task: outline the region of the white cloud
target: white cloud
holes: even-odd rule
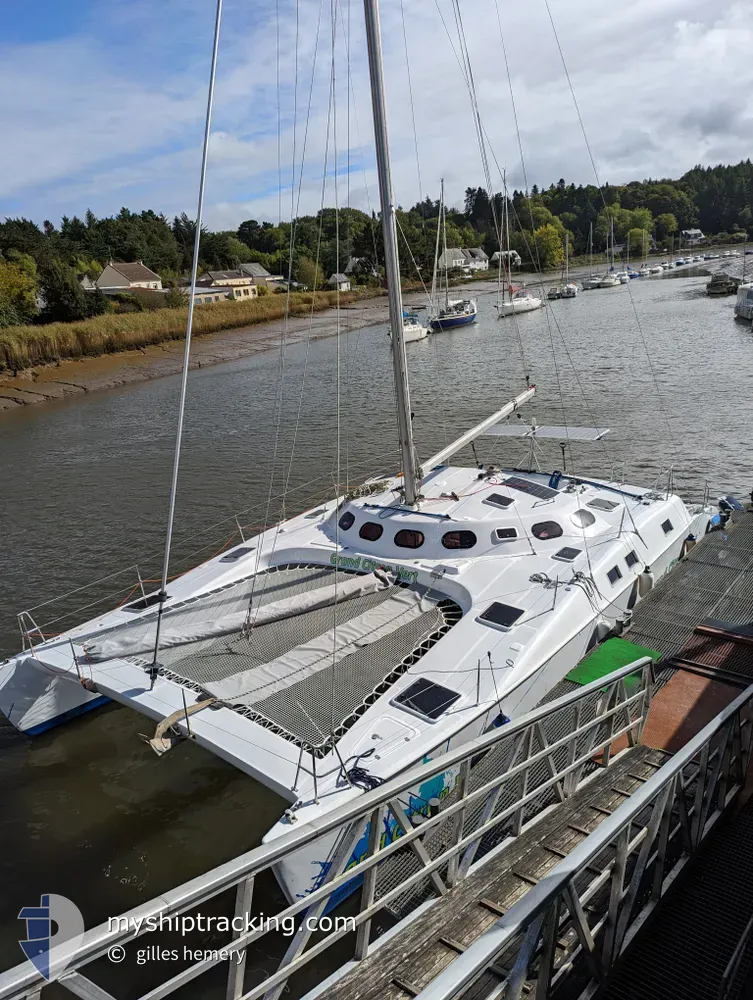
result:
[[[152,3],[117,0],[111,7],[107,39],[74,38],[4,51],[0,66],[0,86],[15,98],[4,107],[4,142],[0,150],[0,208],[41,218],[81,212],[89,205],[98,213],[150,206],[167,213],[194,211],[211,32],[211,6],[190,0],[167,0],[156,15]],[[602,0],[549,1],[600,177],[612,184],[643,177],[678,176],[696,163],[734,162],[748,155],[753,74],[750,59],[753,29],[743,0],[634,0],[629,4],[605,5]],[[513,183],[521,184],[521,171],[495,6],[500,6],[529,180],[542,185],[562,177],[580,183],[593,183],[593,172],[544,4],[512,5],[494,0],[461,6],[483,120],[495,153]],[[382,0],[382,21],[395,198],[405,207],[427,192],[435,198],[443,175],[451,202],[461,203],[465,187],[484,183],[467,91],[435,5],[404,5],[423,187],[419,193],[399,0]],[[249,216],[276,220],[279,210],[275,4],[254,7],[236,0],[226,5],[207,195],[207,224],[230,229]],[[330,30],[328,2],[300,0],[296,150],[300,167],[318,16],[323,11],[301,201],[302,212],[319,208],[327,129]],[[378,203],[373,161],[370,105],[361,5],[351,6],[351,69],[355,98],[350,113],[350,202],[368,210]],[[289,215],[296,50],[294,0],[279,0],[280,14],[283,216]],[[342,24],[337,39],[337,140],[341,172],[347,155],[348,107]],[[437,0],[457,47],[455,26],[448,0]],[[345,204],[347,181],[340,176],[337,197]],[[332,205],[335,193],[330,175],[324,200]],[[344,17],[350,0],[338,0],[338,9]],[[328,165],[332,171],[332,122]]]

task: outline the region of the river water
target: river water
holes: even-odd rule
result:
[[[713,497],[726,492],[747,498],[753,483],[749,454],[753,336],[748,325],[733,322],[733,298],[709,299],[704,294],[705,278],[639,279],[615,289],[594,290],[516,319],[496,320],[492,291],[479,292],[479,322],[473,327],[407,345],[418,450],[424,457],[523,389],[527,373],[539,390],[530,411],[542,423],[611,427],[604,443],[575,448],[567,463],[580,474],[617,474],[624,481],[650,486],[673,465],[675,488],[699,500],[707,480]],[[283,808],[281,801],[242,774],[186,742],[159,760],[141,738],[154,724],[124,708],[111,706],[30,741],[0,719],[0,970],[21,962],[19,910],[49,891],[70,897],[81,909],[89,927],[256,845]],[[209,557],[236,531],[235,512],[246,527],[303,509],[332,494],[336,482],[355,484],[369,474],[398,469],[389,344],[383,325],[311,343],[193,372],[190,377],[177,516],[174,571]],[[0,419],[0,511],[3,521],[0,584],[0,656],[19,648],[15,613],[136,563],[145,578],[158,570],[165,525],[179,383],[172,377],[11,411]],[[518,441],[482,437],[477,446],[480,458],[522,465],[527,449]],[[542,467],[562,467],[557,441],[542,446]],[[103,584],[122,600],[132,573]],[[101,971],[103,985],[123,983],[117,968]],[[261,951],[250,960],[265,968],[270,958]],[[265,884],[269,913],[277,891]],[[135,996],[133,981],[117,996]],[[38,623],[55,617],[40,609]]]

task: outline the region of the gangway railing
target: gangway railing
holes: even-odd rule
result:
[[[567,993],[584,998],[593,996],[608,979],[611,970],[680,872],[698,850],[745,783],[750,757],[753,702],[753,684],[736,698],[517,903],[417,995],[419,1000],[459,1000],[473,986],[478,1000],[517,1000],[534,980],[536,1000],[548,998],[566,975],[573,975],[578,989]],[[489,974],[492,967],[509,970],[505,978]],[[736,967],[731,962],[728,972],[731,979]]]
[[[158,946],[157,927],[172,929],[170,920],[188,914],[234,887],[236,903],[232,937],[213,952],[150,990],[142,1000],[159,1000],[224,962],[228,970],[226,1000],[276,1000],[292,976],[347,935],[355,932],[353,957],[360,962],[373,946],[374,918],[406,893],[428,885],[438,898],[475,868],[483,845],[498,845],[520,834],[547,805],[569,798],[598,766],[608,766],[616,740],[638,743],[649,709],[653,679],[653,662],[645,657],[436,758],[413,768],[310,823],[293,826],[290,832],[86,932],[77,945],[57,944],[53,980],[86,1000],[113,1000],[109,993],[82,973],[88,965],[145,934]],[[246,930],[255,910],[254,887],[261,875],[316,842],[332,844],[323,883],[310,893]],[[33,999],[48,983],[29,961],[0,975],[0,1000]],[[259,982],[260,971],[248,962],[248,948],[266,936],[264,951],[282,951],[283,941],[271,942],[280,929],[296,925],[276,972]],[[356,913],[345,921],[322,921],[326,908],[348,890],[361,891]],[[404,805],[414,791],[440,776],[447,792],[438,803],[430,801],[415,812]],[[412,855],[414,870],[391,887],[379,878],[399,853]],[[365,842],[365,850],[356,854],[356,846]]]

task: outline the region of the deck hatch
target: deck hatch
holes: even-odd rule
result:
[[[573,562],[581,552],[582,550],[578,548],[570,547],[565,546],[552,555],[552,558],[565,562]]]
[[[513,498],[501,495],[502,494],[493,493],[483,499],[483,503],[504,509],[508,508],[510,506],[515,502]]]
[[[603,497],[597,497],[587,502],[586,506],[603,511],[611,511],[620,506],[620,503]]]
[[[460,697],[460,694],[425,678],[418,678],[415,682],[392,700],[392,704],[431,721],[435,721],[449,709]]]
[[[509,630],[518,620],[524,614],[524,610],[510,606],[500,602],[493,602],[477,619],[480,623],[505,631]]]
[[[516,477],[511,477],[504,480],[504,485],[540,499],[549,499],[559,496],[559,491],[535,482]]]
[[[222,563],[230,563],[234,562],[253,551],[256,548],[253,546],[242,546],[223,555],[219,561]]]

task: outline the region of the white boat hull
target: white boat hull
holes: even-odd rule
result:
[[[534,297],[530,297],[497,304],[498,313],[500,317],[533,311],[542,307],[543,303],[541,299]]]
[[[50,673],[30,655],[25,658],[18,658],[0,666],[0,712],[21,732],[33,736],[64,723],[79,715],[105,704],[109,699],[98,694],[87,691],[82,685]]]
[[[404,341],[407,343],[418,341],[426,338],[430,332],[428,328],[422,325],[406,325],[404,329]]]

